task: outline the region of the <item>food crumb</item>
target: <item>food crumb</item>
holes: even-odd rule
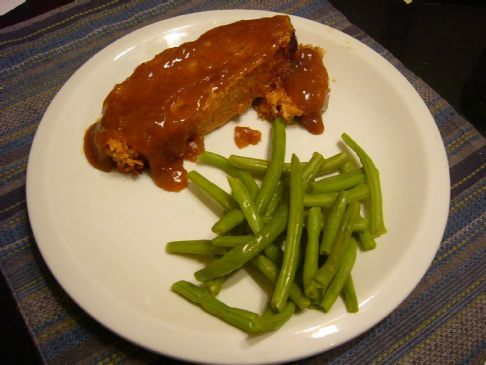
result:
[[[237,147],[241,149],[246,147],[251,144],[254,145],[258,144],[261,140],[261,132],[257,130],[252,129],[248,127],[243,127],[238,126],[235,127],[234,140]]]

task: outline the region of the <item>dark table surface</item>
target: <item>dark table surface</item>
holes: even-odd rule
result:
[[[354,24],[363,30],[397,57],[404,65],[427,83],[452,105],[456,110],[470,121],[484,136],[486,116],[486,4],[484,0],[469,1],[463,0],[414,0],[410,6],[399,0],[331,0],[332,4],[346,16]],[[2,359],[7,364],[35,364],[41,362],[3,276],[0,275],[0,308],[2,315],[2,326],[0,326]],[[30,0],[0,18],[0,29],[18,23],[70,2],[70,0]]]

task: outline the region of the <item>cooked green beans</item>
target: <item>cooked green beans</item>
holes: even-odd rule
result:
[[[357,169],[349,172],[345,172],[340,174],[327,177],[315,182],[311,186],[311,191],[314,193],[319,193],[334,192],[349,189],[357,185],[365,182],[365,176],[361,170]]]
[[[212,152],[204,151],[200,156],[198,162],[206,164],[220,169],[230,176],[240,179],[246,187],[252,197],[256,196],[259,188],[252,176],[247,172],[240,169],[236,168],[229,163],[228,159],[222,156]]]
[[[212,239],[211,241],[213,245],[223,247],[234,247],[240,244],[246,243],[247,242],[254,237],[251,235],[236,235],[234,236],[218,236]]]
[[[184,254],[207,255],[223,255],[227,250],[223,247],[218,247],[212,244],[211,240],[185,240],[183,241],[174,241],[166,243],[166,252],[173,254]]]
[[[277,281],[279,271],[279,267],[271,260],[264,255],[260,254],[256,258],[252,260],[252,264],[260,270],[267,279],[273,283]],[[292,282],[289,292],[289,298],[301,309],[307,308],[310,304],[310,300],[304,294],[298,285],[294,282]]]
[[[357,246],[364,252],[376,248],[375,238],[386,231],[383,221],[382,198],[378,171],[369,157],[349,136],[343,133],[343,140],[352,151],[339,153],[326,159],[316,151],[308,162],[301,162],[294,153],[289,164],[284,162],[286,139],[284,122],[277,118],[272,125],[272,143],[269,161],[233,155],[227,158],[211,152],[203,152],[198,162],[218,168],[226,173],[231,195],[195,171],[189,173],[189,179],[226,210],[211,229],[218,235],[212,239],[168,242],[166,247],[167,253],[209,256],[208,264],[193,274],[200,286],[182,280],[173,284],[172,290],[209,313],[249,334],[254,335],[276,330],[289,320],[297,309],[301,311],[311,309],[329,312],[340,295],[349,314],[359,311],[359,302],[351,273],[357,258]],[[228,277],[242,268],[248,271],[253,279],[259,281],[269,298],[267,306],[261,315],[241,308],[229,306],[217,298]],[[359,156],[359,161],[352,156]]]
[[[302,278],[304,290],[308,289],[313,277],[318,272],[319,258],[319,241],[323,223],[323,216],[321,208],[317,207],[313,207],[309,209],[306,228],[307,238],[303,267]]]
[[[226,279],[226,276],[222,276],[214,279],[209,280],[203,283],[204,286],[208,291],[211,295],[216,296],[220,293],[222,287]]]
[[[338,193],[325,193],[321,194],[304,194],[303,203],[304,201],[304,207],[317,207],[328,208],[332,206],[338,195]]]
[[[303,196],[304,188],[302,174],[302,168],[299,160],[294,153],[291,160],[289,209],[289,214],[286,241],[282,265],[275,288],[271,301],[271,304],[274,309],[280,312],[285,306],[291,285],[294,280],[298,265],[300,245],[303,226]]]
[[[357,297],[352,276],[351,274],[350,274],[345,282],[340,294],[343,300],[347,310],[350,313],[355,313],[359,311],[359,306]]]
[[[350,157],[347,153],[343,152],[340,152],[330,157],[325,159],[324,163],[321,166],[316,176],[320,176],[338,171],[345,163],[350,161]]]
[[[340,225],[343,215],[348,203],[346,190],[339,193],[330,210],[326,220],[326,225],[324,226],[321,244],[320,247],[320,254],[328,256],[330,253]]]
[[[268,160],[261,159],[242,156],[236,155],[231,155],[228,159],[229,163],[233,166],[243,170],[249,172],[254,175],[263,176],[266,172],[268,168],[269,162]]]
[[[344,285],[350,274],[355,262],[356,258],[357,248],[356,241],[350,236],[348,247],[347,247],[340,264],[332,280],[324,294],[323,298],[321,301],[321,307],[328,313],[337,298],[340,294]]]
[[[308,194],[304,194],[304,206],[307,207],[320,206],[318,207],[328,208],[332,206],[338,196],[337,192],[330,193]],[[347,190],[347,198],[349,203],[356,202],[360,201],[368,197],[369,191],[367,184],[359,184],[351,189]]]
[[[293,303],[288,303],[279,314],[267,309],[261,316],[256,313],[239,308],[229,306],[212,295],[208,291],[189,282],[181,280],[173,284],[171,289],[189,301],[200,306],[203,310],[224,321],[240,329],[249,334],[259,334],[275,330],[279,328],[287,321],[291,318],[295,311],[295,307]]]
[[[275,214],[271,222],[264,226],[253,239],[244,244],[235,247],[226,253],[220,258],[211,262],[204,268],[195,273],[196,280],[203,282],[232,272],[238,269],[252,259],[266,247],[270,244],[286,229],[288,216],[288,208],[286,204],[282,204]]]
[[[228,162],[233,166],[257,176],[263,176],[267,170],[269,164],[268,160],[236,155],[232,155],[228,158]],[[325,159],[316,173],[316,176],[320,176],[338,171],[339,171],[344,164],[350,161],[350,156],[343,152],[337,154]],[[290,173],[290,163],[284,163],[282,167],[282,173]],[[301,165],[306,166],[305,162]]]
[[[279,266],[281,265],[283,256],[283,252],[279,244],[278,244],[274,242],[266,247],[263,251],[265,256],[269,259],[274,263]]]
[[[363,166],[363,169],[365,173],[369,187],[369,193],[370,197],[369,201],[370,209],[370,230],[373,237],[377,237],[387,232],[386,231],[383,214],[383,207],[381,187],[379,175],[379,172],[371,158],[368,155],[350,136],[343,132],[342,138],[347,145],[357,154]]]
[[[273,123],[272,136],[272,150],[271,159],[263,180],[259,191],[256,197],[256,206],[259,214],[264,214],[269,203],[276,189],[282,173],[282,167],[285,158],[286,138],[284,121],[277,117]]]
[[[267,217],[273,215],[274,212],[277,207],[285,196],[285,192],[287,188],[287,184],[284,180],[280,180],[277,185],[276,187],[273,195],[269,202],[264,216]]]
[[[200,306],[203,310],[238,328],[239,328],[248,333],[257,333],[259,330],[257,319],[259,318],[258,314],[238,308],[228,306],[213,296],[206,290],[186,281],[178,281],[172,285],[171,289],[191,302]]]
[[[262,315],[262,316],[257,319],[259,328],[261,333],[272,331],[274,331],[281,327],[284,323],[288,321],[295,312],[295,306],[292,302],[288,302],[283,309],[279,313],[275,313],[268,307]]]
[[[216,222],[211,229],[215,233],[221,235],[225,234],[229,232],[234,228],[245,221],[245,217],[239,208],[237,208],[229,211]]]
[[[352,203],[346,209],[342,221],[331,252],[329,256],[314,277],[310,286],[309,293],[312,299],[316,300],[319,296],[318,292],[325,291],[333,278],[340,265],[342,258],[350,243],[350,239],[352,231],[352,224],[358,212],[359,206],[357,203]]]
[[[247,222],[254,235],[262,229],[263,224],[262,218],[258,212],[253,200],[250,195],[247,189],[244,185],[239,179],[228,176],[228,181],[231,187],[232,195],[239,205],[241,211],[246,219]]]
[[[362,217],[361,215],[358,215],[354,223],[353,224],[353,232],[361,232],[367,229],[369,224],[367,219]]]
[[[273,124],[272,135],[272,153],[270,162],[267,169],[261,186],[255,198],[255,203],[257,211],[260,215],[264,214],[276,190],[282,171],[282,167],[285,156],[286,135],[285,134],[285,124],[280,118],[276,118]],[[240,210],[231,210],[217,222],[212,228],[213,232],[220,234],[224,234],[243,222],[245,217]]]
[[[364,251],[368,251],[374,249],[376,246],[376,242],[375,240],[368,229],[363,230],[357,233],[358,238],[358,242],[360,249]]]
[[[190,171],[187,175],[188,179],[195,184],[212,198],[222,207],[226,210],[230,210],[238,206],[232,196],[200,174],[196,171]]]
[[[304,165],[302,173],[303,183],[305,188],[307,185],[314,177],[319,171],[319,170],[325,161],[323,156],[319,153],[315,151],[312,157],[308,163]]]

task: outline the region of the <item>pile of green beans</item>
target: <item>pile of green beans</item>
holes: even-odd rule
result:
[[[285,122],[278,118],[272,124],[271,158],[265,160],[232,155],[228,158],[206,151],[200,156],[199,163],[212,166],[225,172],[228,176],[229,189],[220,188],[196,171],[188,172],[189,181],[221,207],[223,214],[212,228],[214,238],[167,242],[167,253],[208,257],[208,264],[193,274],[199,285],[182,280],[173,284],[172,290],[216,317],[252,335],[277,330],[297,311],[313,309],[329,312],[340,295],[348,312],[357,312],[359,308],[352,272],[359,248],[362,252],[375,249],[377,238],[386,232],[383,216],[381,185],[378,170],[364,149],[345,133],[341,136],[348,149],[326,159],[316,151],[308,162],[301,162],[294,153],[289,164],[285,162],[286,146]],[[267,288],[269,283],[272,288],[265,311],[261,314],[226,305],[216,297],[229,276],[242,268],[259,271],[268,282],[260,284]]]

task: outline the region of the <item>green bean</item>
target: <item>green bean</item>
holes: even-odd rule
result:
[[[346,307],[347,311],[351,313],[355,313],[359,311],[359,308],[358,301],[354,285],[354,284],[351,273],[345,282],[340,294],[343,300]]]
[[[226,252],[226,248],[214,246],[210,240],[185,240],[183,241],[171,241],[166,244],[166,252],[173,254],[185,254],[208,255],[221,255]]]
[[[233,236],[218,236],[212,239],[212,244],[216,246],[225,247],[234,247],[240,244],[243,244],[247,242],[254,237],[252,236],[254,235],[235,235]]]
[[[241,170],[248,171],[251,175],[262,176],[267,172],[269,161],[264,159],[244,156],[236,155],[232,155],[228,158],[228,162],[233,166]],[[323,163],[319,167],[316,172],[316,176],[320,176],[341,170],[340,169],[345,163],[350,161],[350,158],[348,154],[344,152],[340,152],[332,156],[324,159]],[[290,163],[286,162],[282,166],[282,173],[287,174],[290,172]],[[307,166],[308,162],[301,162],[302,167]]]
[[[234,176],[233,170],[237,170],[228,162],[228,159],[220,155],[213,152],[208,151],[204,151],[198,158],[198,163],[203,163],[220,169],[229,175]]]
[[[353,203],[361,201],[369,196],[369,189],[367,184],[360,184],[348,190],[347,191],[347,195],[348,203]]]
[[[234,228],[245,221],[245,217],[239,208],[236,208],[229,211],[223,216],[212,226],[211,230],[215,233],[219,235],[225,234],[229,232]]]
[[[241,170],[246,171],[253,175],[258,176],[264,176],[268,168],[270,161],[265,159],[254,158],[245,156],[237,155],[229,155],[228,162],[233,166]],[[290,163],[284,162],[282,166],[282,174],[288,174],[290,171]],[[303,168],[309,163],[307,162],[300,162]],[[316,172],[320,175],[320,169]]]
[[[260,333],[272,331],[276,330],[279,328],[291,318],[295,311],[295,306],[292,302],[288,302],[285,306],[281,312],[275,313],[269,308],[266,309],[263,314],[258,320],[258,326],[260,329]]]
[[[318,173],[317,172],[316,176],[320,176],[328,174],[334,172],[339,171],[339,170],[346,162],[350,161],[350,157],[347,153],[343,152],[340,152],[330,157],[326,158],[324,162],[321,166]]]
[[[228,159],[218,154],[208,151],[204,151],[199,157],[198,162],[206,164],[220,169],[230,176],[240,179],[246,187],[252,197],[255,197],[259,189],[259,188],[252,176],[247,172],[240,169],[236,168],[229,163]]]
[[[264,159],[244,156],[236,155],[232,155],[228,158],[228,162],[233,166],[241,170],[246,171],[255,176],[263,176],[267,172],[269,161]],[[349,163],[351,160],[349,155],[345,152],[340,152],[325,159],[316,172],[316,176],[322,176],[333,172],[340,171],[344,164]],[[286,162],[282,166],[282,173],[287,174],[290,172],[290,163]],[[309,162],[301,162],[302,167],[306,166]]]
[[[195,276],[198,281],[206,281],[213,278],[228,274],[238,269],[253,258],[266,247],[274,241],[286,228],[288,216],[288,208],[286,204],[282,204],[276,212],[271,222],[264,226],[251,240],[244,244],[234,247],[220,258],[211,262],[204,268],[196,272]]]
[[[260,254],[250,262],[273,284],[277,281],[279,271],[279,267],[270,259],[265,255]],[[293,281],[289,293],[289,297],[300,309],[304,309],[310,306],[310,300],[304,294],[298,285]]]
[[[322,239],[320,246],[320,254],[328,256],[330,253],[339,229],[346,207],[348,203],[347,198],[347,191],[341,191],[338,196],[334,202],[330,210],[326,220],[326,224],[323,228],[323,232]]]
[[[307,185],[313,178],[318,172],[322,165],[325,161],[323,156],[319,153],[318,152],[314,152],[310,160],[307,164],[305,164],[303,168],[302,177],[304,182],[304,186],[308,186]]]
[[[205,311],[230,324],[248,333],[253,334],[260,332],[259,322],[259,315],[255,313],[238,308],[228,306],[213,296],[206,290],[186,281],[181,280],[173,284],[171,288],[172,290],[189,301],[200,306]]]
[[[370,231],[373,237],[377,237],[387,232],[384,222],[382,196],[379,172],[371,158],[368,155],[350,136],[343,132],[342,138],[347,145],[357,154],[361,162],[369,187],[369,205],[370,213],[369,217],[370,223]]]
[[[304,291],[308,288],[312,279],[318,270],[319,250],[319,240],[323,223],[323,217],[322,210],[318,207],[311,207],[309,211],[306,228],[307,234],[307,241],[305,250],[305,254],[302,274]]]
[[[285,147],[286,141],[285,128],[285,124],[280,118],[276,118],[273,123],[272,130],[272,149],[271,160],[258,193],[255,199],[257,210],[260,215],[264,214],[275,192],[281,176],[283,162],[285,155]],[[238,225],[244,222],[245,218],[242,212],[239,209],[230,211],[221,218],[212,228],[213,232],[221,235],[226,233]]]
[[[254,234],[259,232],[263,226],[263,222],[260,215],[257,211],[256,207],[248,191],[242,182],[237,178],[229,176],[227,178],[229,183],[232,190],[232,196],[237,202],[250,228]]]
[[[361,232],[367,229],[368,229],[368,220],[359,214],[353,224],[352,228],[353,232]]]
[[[198,186],[202,190],[218,203],[222,208],[226,210],[230,210],[238,206],[236,202],[231,195],[219,187],[197,172],[198,171],[193,170],[193,171],[188,172],[187,176],[189,180]]]
[[[247,171],[252,174],[258,176],[263,176],[266,172],[268,168],[269,162],[268,160],[248,157],[244,156],[236,155],[230,155],[228,159],[229,163],[233,166],[242,170]]]
[[[237,155],[232,155],[228,158],[228,162],[233,166],[257,176],[263,176],[266,172],[269,164],[268,160]],[[351,160],[350,159],[349,155],[344,152],[341,152],[328,158],[325,158],[324,161],[316,173],[316,176],[320,176],[334,172],[339,171],[343,164]],[[284,163],[282,167],[282,171],[285,175],[290,172],[290,163]],[[301,163],[304,168],[307,164],[307,162]]]
[[[222,286],[226,280],[226,276],[222,276],[217,278],[209,280],[203,283],[203,285],[208,291],[211,295],[216,296],[220,293]]]
[[[304,194],[303,200],[304,206],[305,207],[315,207],[328,208],[332,206],[338,195],[338,193],[324,193],[320,194]]]
[[[258,214],[264,214],[269,203],[274,193],[281,176],[282,170],[282,166],[285,157],[286,139],[285,123],[282,119],[276,118],[273,123],[272,128],[272,147],[270,163],[262,182],[260,189],[255,200],[257,208]]]
[[[304,194],[304,207],[308,207],[319,206],[317,207],[327,208],[331,207],[338,195],[337,191],[332,193],[308,194]],[[347,194],[348,202],[351,203],[360,201],[368,197],[369,191],[367,184],[360,184],[348,190],[347,189]]]
[[[369,229],[366,229],[362,231],[357,233],[358,237],[358,242],[359,246],[362,251],[367,251],[372,250],[377,247],[376,246],[376,242],[370,232]]]
[[[357,185],[365,182],[365,176],[361,169],[357,169],[352,171],[339,174],[328,177],[322,179],[312,183],[310,188],[311,188],[312,193],[318,193],[335,192],[349,189]]]
[[[245,222],[245,217],[241,209],[237,208],[231,210],[221,217],[211,228],[213,232],[219,235],[223,235],[229,232],[234,228],[241,224],[241,223]],[[264,223],[267,223],[271,217],[266,216],[262,217]],[[276,203],[280,203],[279,199]]]
[[[263,176],[266,172],[268,168],[269,162],[268,160],[243,156],[237,155],[232,155],[228,158],[228,162],[233,166],[241,170],[247,171],[253,175],[259,176]],[[339,171],[342,166],[347,163],[350,163],[350,156],[343,152],[341,152],[328,158],[323,157],[323,161],[319,165],[315,172],[315,176],[320,176],[334,172]],[[282,173],[287,174],[290,172],[290,163],[286,163],[284,162],[282,166]],[[305,169],[310,162],[301,162],[302,167]]]
[[[309,292],[311,299],[318,299],[320,290],[325,291],[333,278],[338,268],[344,254],[349,244],[352,231],[352,224],[354,221],[359,209],[359,203],[352,203],[346,208],[339,231],[330,254],[326,261],[320,268],[314,277],[310,285]]]
[[[286,194],[287,187],[287,183],[283,180],[280,180],[277,185],[274,194],[273,194],[271,199],[268,204],[267,208],[265,212],[265,216],[271,216]]]
[[[271,301],[271,307],[280,312],[285,306],[291,285],[294,280],[298,264],[298,258],[303,227],[303,195],[304,189],[302,175],[302,168],[299,160],[297,156],[293,154],[291,160],[289,209],[289,215],[285,247],[282,265]]]
[[[355,168],[351,160],[350,160],[348,161],[347,161],[341,166],[340,171],[341,173],[345,173],[350,172],[354,170],[355,170]]]
[[[322,299],[321,303],[321,307],[327,312],[329,312],[332,306],[340,294],[345,283],[350,274],[355,262],[356,258],[357,250],[357,246],[356,242],[352,236],[348,239],[350,241],[337,270],[333,278],[325,292]]]
[[[279,246],[279,245],[274,242],[266,247],[263,252],[264,252],[264,255],[277,265],[280,266],[282,262],[283,254],[282,250]]]

